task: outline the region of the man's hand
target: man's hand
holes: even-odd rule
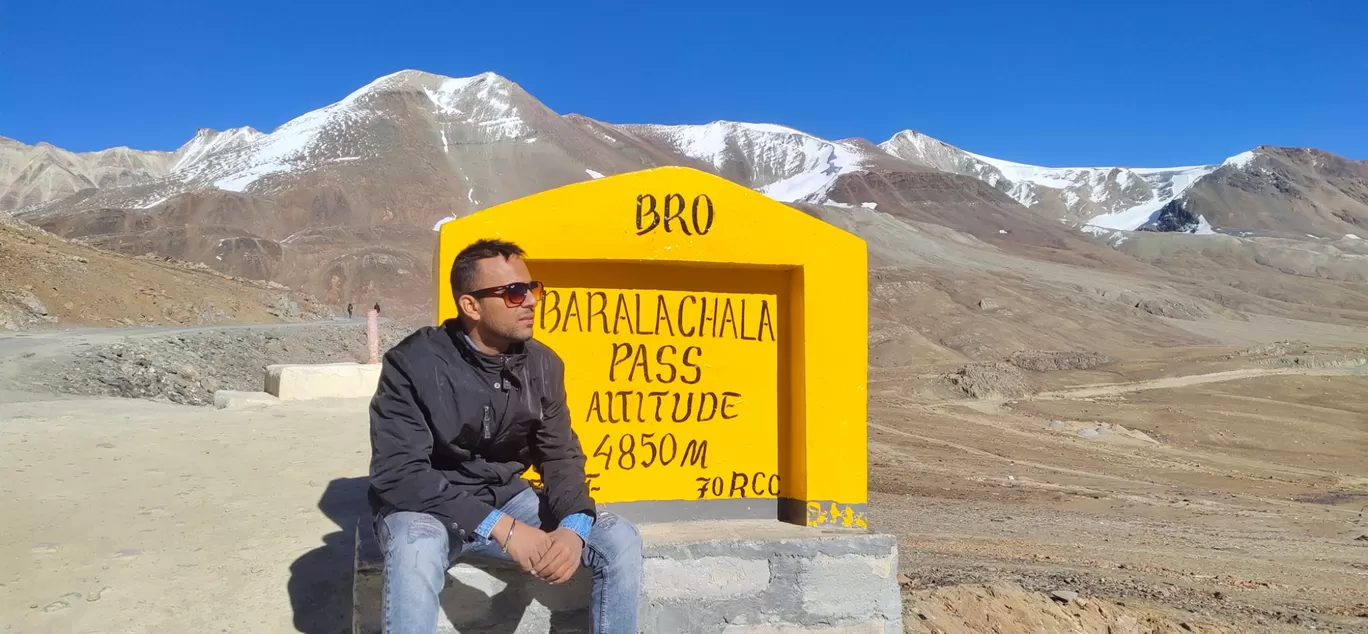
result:
[[[539,529],[518,521],[506,515],[497,521],[490,535],[507,553],[523,572],[533,573],[536,566],[542,560],[543,556],[552,545],[551,536]],[[510,539],[508,536],[509,526],[513,526],[513,533]]]
[[[564,583],[570,579],[579,567],[584,544],[580,536],[572,530],[561,527],[549,534],[549,547],[535,564],[534,574],[540,578],[557,585]]]

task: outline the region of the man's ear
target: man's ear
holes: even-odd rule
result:
[[[459,295],[456,301],[461,314],[473,319],[479,320],[479,304],[473,296],[469,295]]]

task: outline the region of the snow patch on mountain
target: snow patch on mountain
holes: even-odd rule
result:
[[[783,202],[824,202],[828,191],[841,175],[857,171],[864,165],[864,159],[858,151],[839,143],[826,143],[824,147],[816,148],[811,156],[810,165],[803,171],[780,181],[758,188],[761,192],[774,199]]]
[[[828,141],[789,127],[771,124],[727,121],[717,121],[700,125],[628,125],[620,127],[667,144],[683,155],[709,165],[720,173],[739,174],[746,178],[748,185],[778,200],[786,202],[823,202],[825,193],[839,176],[859,169],[867,162],[862,150],[850,144]]]
[[[1165,206],[1182,195],[1203,177],[1214,171],[1217,166],[1191,166],[1178,168],[1136,169],[1132,170],[1148,183],[1154,193],[1147,199],[1135,205],[1123,208],[1113,213],[1097,215],[1089,220],[1090,224],[1115,229],[1134,230],[1148,223]]]
[[[1254,151],[1246,151],[1226,159],[1221,165],[1238,168],[1248,167],[1255,157]]]
[[[200,129],[192,140],[185,144],[174,153],[176,158],[170,169],[172,173],[193,165],[213,155],[247,145],[262,138],[264,134],[250,127],[243,126],[219,132],[209,129]]]

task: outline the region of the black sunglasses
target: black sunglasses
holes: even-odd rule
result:
[[[496,297],[502,297],[506,306],[510,308],[521,306],[527,299],[529,295],[540,302],[544,287],[542,283],[538,281],[517,282],[504,285],[480,289],[464,293],[477,298]]]

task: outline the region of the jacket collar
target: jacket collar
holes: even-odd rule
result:
[[[515,343],[508,353],[496,354],[487,354],[477,349],[473,342],[460,326],[457,318],[452,318],[442,324],[442,330],[455,347],[462,358],[473,366],[490,372],[497,373],[506,368],[512,369],[522,365],[527,355],[525,343]]]

